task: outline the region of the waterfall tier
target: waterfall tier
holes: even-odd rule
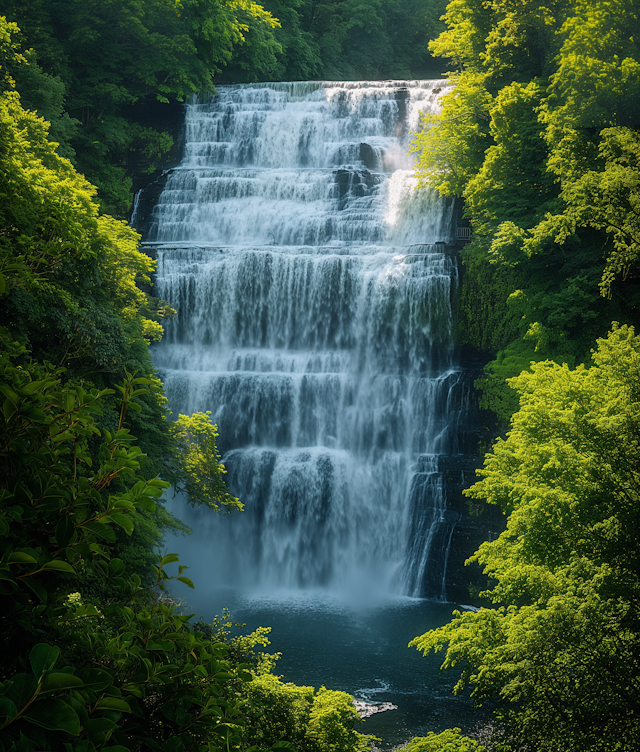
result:
[[[452,346],[452,295],[457,283],[456,261],[445,251],[452,238],[452,204],[428,190],[417,190],[407,149],[408,132],[419,128],[419,111],[436,111],[443,82],[292,83],[221,86],[216,97],[187,105],[185,159],[169,174],[145,236],[158,258],[156,293],[179,311],[153,355],[175,414],[209,409],[218,427],[229,488],[245,503],[245,512],[213,519],[195,511],[190,523],[210,538],[217,557],[215,576],[227,582],[265,588],[366,587],[445,598],[448,548],[458,513],[449,510],[443,468],[457,451],[457,419],[464,407],[465,383]]]

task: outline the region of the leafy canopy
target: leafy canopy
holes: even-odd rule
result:
[[[638,90],[640,83],[640,20],[634,0],[564,0],[542,3],[501,0],[451,0],[444,17],[447,28],[430,46],[433,53],[449,59],[451,86],[444,92],[440,115],[425,117],[413,143],[421,185],[435,186],[442,194],[464,198],[465,213],[473,229],[472,243],[461,253],[468,273],[462,279],[462,339],[478,347],[516,353],[528,342],[531,360],[551,359],[572,363],[585,359],[594,340],[603,335],[612,319],[634,321],[638,311],[637,141],[640,118]],[[505,406],[513,403],[506,386],[495,376],[506,369],[494,361],[482,380],[485,403],[505,418]]]
[[[637,533],[640,492],[637,459],[640,448],[640,339],[631,327],[615,326],[606,339],[599,339],[591,367],[570,368],[548,361],[535,364],[510,382],[520,395],[520,406],[507,437],[497,441],[479,473],[483,478],[466,493],[499,505],[508,516],[506,529],[495,541],[483,543],[471,561],[479,561],[493,584],[485,594],[498,607],[455,613],[451,623],[415,639],[411,644],[425,652],[447,646],[443,668],[458,667],[462,672],[456,692],[471,684],[476,702],[496,701],[501,715],[508,720],[514,748],[526,741],[541,750],[620,750],[632,748],[640,732],[638,693],[640,686],[640,614],[637,607],[640,590],[640,540]]]

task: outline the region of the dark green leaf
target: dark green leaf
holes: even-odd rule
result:
[[[18,712],[15,703],[10,699],[4,696],[0,696],[0,718],[15,718]]]
[[[82,679],[86,688],[89,688],[96,691],[100,691],[104,690],[112,684],[113,680],[113,676],[105,670],[93,668],[85,668],[78,671],[77,676]]]
[[[76,573],[74,569],[68,562],[59,559],[55,559],[45,563],[42,567],[43,570],[49,570],[72,574]]]
[[[22,717],[23,719],[49,730],[64,731],[71,735],[75,736],[79,735],[81,727],[80,721],[78,715],[68,703],[61,699],[39,699],[32,703]]]
[[[69,544],[75,531],[75,525],[71,518],[67,515],[63,515],[56,526],[56,543],[60,549],[66,548]]]
[[[59,691],[85,686],[83,682],[79,677],[69,673],[62,672],[53,673],[47,674],[44,679],[41,686],[42,692]]]
[[[35,693],[37,688],[37,682],[34,677],[28,674],[16,674],[9,681],[5,683],[3,692],[4,696],[10,699],[16,706],[20,710],[31,700]]]
[[[35,564],[37,563],[36,559],[32,556],[28,554],[18,551],[14,551],[9,555],[8,560],[7,558],[8,563],[22,563]]]
[[[60,651],[59,647],[51,646],[45,643],[38,643],[31,651],[29,657],[30,664],[35,677],[38,679],[47,671],[51,670],[55,663],[59,655]]]
[[[131,709],[127,702],[121,699],[113,697],[102,697],[95,706],[100,709],[131,713]]]
[[[19,581],[24,584],[32,590],[43,603],[47,603],[48,596],[47,592],[43,585],[34,578],[36,577],[26,577]]]

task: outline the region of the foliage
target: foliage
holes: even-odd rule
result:
[[[282,34],[275,36],[283,41],[283,67],[278,72],[279,78],[298,80],[314,77],[332,80],[380,78],[409,78],[423,75],[429,64],[428,40],[433,37],[445,4],[442,0],[377,0],[366,2],[359,0],[265,0],[264,6],[282,21]]]
[[[262,749],[269,748],[279,740],[286,740],[301,752],[366,752],[375,737],[358,733],[353,727],[360,720],[350,695],[321,687],[316,693],[313,688],[282,682],[280,678],[270,673],[259,673],[250,684],[244,685],[243,692],[246,697],[245,713],[247,718],[248,742]]]
[[[182,101],[195,91],[212,91],[212,79],[229,61],[251,28],[260,29],[260,43],[253,36],[251,61],[257,64],[273,45],[272,31],[276,21],[260,6],[250,0],[147,0],[101,0],[97,2],[69,0],[5,0],[2,11],[21,28],[25,47],[35,47],[38,64],[32,52],[27,58],[33,72],[20,77],[33,106],[43,115],[57,114],[46,103],[33,96],[33,78],[45,81],[49,89],[55,84],[60,88],[54,108],[64,101],[67,116],[62,124],[59,117],[54,118],[56,138],[69,140],[62,145],[65,153],[75,159],[76,167],[99,187],[101,207],[123,217],[131,205],[132,180],[127,162],[136,162],[144,171],[154,170],[157,156],[165,153],[173,142],[168,134],[143,123],[144,104],[156,100],[163,102]]]
[[[16,91],[6,92],[0,99],[0,269],[9,287],[0,302],[0,309],[14,336],[29,346],[35,359],[65,365],[69,374],[87,380],[97,387],[111,386],[124,375],[124,370],[139,371],[150,377],[153,371],[145,342],[159,337],[162,318],[173,314],[172,309],[141,290],[138,285],[148,285],[154,264],[138,247],[138,235],[124,224],[106,216],[99,216],[94,189],[47,140],[47,124],[33,113],[23,109]],[[147,450],[157,448],[156,459],[167,450],[168,432],[158,383],[142,400],[143,409],[135,427]],[[153,441],[146,443],[146,432],[153,432]]]
[[[462,197],[474,234],[473,248],[464,251],[465,274],[461,301],[473,301],[473,309],[490,311],[497,304],[496,315],[481,315],[480,324],[473,320],[471,304],[463,312],[462,339],[488,351],[525,349],[524,336],[536,341],[536,355],[574,363],[587,357],[592,341],[603,334],[613,318],[635,321],[637,313],[637,131],[640,119],[635,93],[640,81],[639,17],[632,0],[601,1],[573,0],[540,4],[528,1],[516,4],[508,0],[453,0],[447,7],[444,32],[430,44],[433,53],[450,59],[452,88],[443,96],[441,115],[423,120],[423,127],[413,140],[422,185],[434,185],[442,194]],[[484,401],[504,414],[505,389],[499,385],[500,363],[493,362]],[[495,388],[503,394],[495,399]]]
[[[232,630],[246,626],[231,621],[229,612],[226,608],[223,615],[215,617],[212,625],[200,623],[196,627],[216,641],[226,644],[229,663],[234,667],[251,665],[252,682],[236,682],[235,687],[243,699],[242,713],[245,724],[245,743],[251,745],[250,749],[277,749],[281,747],[293,748],[302,752],[366,752],[377,738],[356,732],[354,725],[361,722],[351,696],[343,692],[326,690],[325,686],[316,691],[313,687],[303,686],[283,682],[282,678],[272,673],[280,654],[269,654],[255,648],[268,646],[271,628],[259,627],[252,633],[232,635]]]
[[[489,125],[492,98],[484,86],[481,77],[469,73],[464,87],[458,86],[441,100],[442,105],[440,114],[422,117],[422,129],[416,134],[410,152],[419,154],[419,168],[417,172],[419,179],[419,189],[432,184],[443,195],[453,196],[461,194],[469,180],[481,167],[484,153],[490,144]]]
[[[98,208],[94,200],[95,190],[54,147],[47,139],[47,123],[21,107],[17,92],[8,92],[0,99],[0,173],[2,177],[0,219],[0,264],[8,270],[8,277],[14,287],[28,294],[57,299],[61,316],[82,317],[82,305],[87,306],[86,298],[92,299],[111,311],[126,324],[138,320],[142,335],[156,340],[161,332],[158,322],[141,316],[141,309],[153,309],[154,305],[135,283],[149,283],[149,275],[155,267],[154,262],[138,249],[139,236],[124,224],[106,216],[98,216]]]
[[[480,349],[488,352],[497,350],[525,333],[526,326],[519,296],[510,297],[512,291],[521,288],[524,281],[515,267],[495,262],[488,264],[486,248],[481,240],[476,239],[462,249],[461,254],[464,272],[460,307],[461,311],[461,323],[458,338],[465,344],[473,344]]]
[[[459,728],[448,729],[438,735],[430,731],[426,737],[415,737],[408,744],[401,748],[403,751],[410,752],[486,752],[486,748],[474,740],[462,735]]]
[[[443,667],[459,667],[463,671],[455,691],[472,683],[475,702],[498,701],[501,714],[509,721],[514,746],[526,743],[540,750],[626,750],[635,747],[639,732],[640,646],[638,516],[640,493],[636,469],[640,440],[640,339],[631,327],[614,327],[607,339],[599,340],[592,367],[567,368],[545,360],[509,382],[520,394],[520,406],[506,440],[499,439],[486,458],[481,480],[467,493],[499,505],[508,516],[507,528],[496,541],[483,543],[474,557],[495,583],[485,595],[500,607],[465,613],[455,612],[452,623],[415,639],[412,644],[423,651],[446,649]]]
[[[125,424],[128,412],[141,409],[135,400],[150,384],[148,379],[130,376],[115,394],[119,418],[114,431],[99,428],[97,419],[115,390],[87,391],[79,384],[61,382],[62,369],[25,361],[25,350],[3,331],[0,361],[3,424],[0,463],[2,482],[0,493],[0,608],[4,643],[0,711],[3,719],[0,746],[4,750],[73,749],[149,750],[228,749],[240,742],[239,708],[224,686],[231,674],[223,659],[227,649],[204,638],[190,627],[188,619],[160,601],[158,589],[167,578],[164,567],[178,558],[166,555],[155,569],[155,587],[152,596],[112,553],[117,526],[131,536],[135,511],[153,512],[156,499],[170,483],[157,479],[146,480],[139,472],[142,453]],[[111,597],[96,604],[73,592],[87,568],[99,574],[109,586]],[[193,586],[181,569],[176,579]],[[95,451],[94,436],[101,442]]]
[[[600,170],[588,170],[574,182],[566,186],[562,193],[567,205],[566,214],[572,228],[580,226],[589,226],[599,230],[604,230],[612,236],[613,248],[609,253],[601,284],[602,291],[609,295],[615,278],[621,275],[624,280],[636,264],[640,247],[640,134],[628,128],[615,127],[602,130],[599,149]]]
[[[226,470],[220,462],[220,455],[217,448],[216,440],[218,436],[217,426],[210,421],[210,411],[195,413],[190,416],[180,415],[170,428],[178,450],[178,466],[176,472],[181,474],[183,481],[178,485],[177,490],[186,492],[188,500],[193,504],[205,505],[217,512],[223,506],[230,510],[243,508],[241,502],[230,494],[222,477]]]

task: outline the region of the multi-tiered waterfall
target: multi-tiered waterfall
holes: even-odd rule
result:
[[[416,191],[407,150],[409,131],[419,128],[419,112],[436,110],[442,81],[293,83],[220,86],[216,97],[187,105],[185,155],[179,167],[170,171],[145,235],[158,257],[156,293],[179,311],[154,354],[174,414],[208,410],[218,426],[228,486],[244,502],[245,512],[218,517],[200,512],[195,525],[210,541],[216,564],[210,576],[226,583],[265,588],[368,588],[445,598],[448,549],[458,514],[448,506],[442,466],[456,451],[456,417],[460,411],[461,373],[453,354],[451,299],[457,280],[456,261],[446,252],[452,229],[452,205],[428,190]]]

